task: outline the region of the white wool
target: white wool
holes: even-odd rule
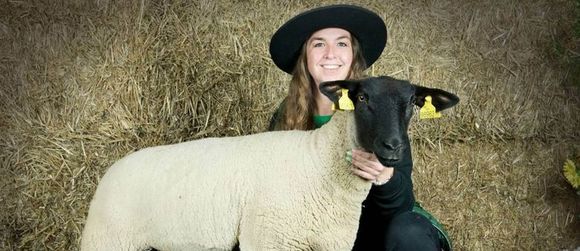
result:
[[[100,182],[92,202],[82,238],[81,250],[136,250],[152,247],[162,250],[230,250],[239,239],[241,250],[350,250],[354,244],[362,203],[370,188],[370,184],[351,173],[350,166],[344,159],[345,151],[354,147],[354,123],[352,114],[345,112],[337,112],[331,121],[321,128],[313,131],[287,131],[267,132],[248,136],[204,139],[177,144],[144,149],[131,154],[115,163],[107,172]]]

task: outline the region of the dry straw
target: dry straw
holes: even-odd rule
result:
[[[0,16],[0,237],[0,250],[76,250],[89,202],[100,178],[111,163],[128,153],[144,147],[214,136],[244,135],[265,130],[269,117],[284,95],[289,77],[274,67],[268,55],[269,36],[286,20],[304,9],[321,5],[318,1],[141,1],[1,1]],[[444,114],[444,118],[431,121],[414,120],[411,130],[416,165],[414,175],[416,198],[446,226],[458,250],[549,250],[570,249],[580,246],[580,200],[565,181],[560,171],[563,161],[579,151],[580,103],[578,93],[580,38],[578,1],[539,0],[531,1],[360,1],[355,3],[373,9],[386,20],[389,31],[388,46],[379,61],[368,71],[369,75],[389,75],[456,92],[462,99],[460,105]]]

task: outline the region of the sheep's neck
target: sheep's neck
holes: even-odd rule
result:
[[[329,122],[319,129],[313,131],[314,140],[313,143],[313,152],[317,152],[316,157],[321,165],[316,168],[331,168],[327,172],[328,175],[325,178],[334,180],[329,184],[335,184],[348,191],[356,190],[359,191],[368,191],[370,188],[370,183],[353,174],[350,163],[345,160],[346,151],[351,150],[357,146],[355,133],[356,129],[352,112],[337,111]]]

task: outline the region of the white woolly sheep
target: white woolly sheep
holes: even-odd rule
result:
[[[339,88],[347,88],[355,106],[354,112],[337,111],[329,123],[319,129],[311,131],[288,131],[268,132],[247,136],[205,139],[144,149],[128,155],[111,166],[101,181],[91,203],[81,242],[81,250],[230,250],[238,243],[241,250],[351,250],[356,236],[362,203],[372,184],[354,175],[344,157],[346,150],[360,147],[375,153],[384,166],[398,162],[402,142],[408,141],[407,128],[412,112],[412,103],[423,105],[425,96],[430,95],[436,108],[441,111],[458,103],[457,96],[445,91],[418,86],[388,77],[380,77],[356,81],[339,81],[323,83],[320,88],[322,92],[334,101],[338,100]]]

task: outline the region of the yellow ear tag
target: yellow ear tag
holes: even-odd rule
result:
[[[354,105],[352,101],[349,97],[348,94],[348,89],[342,89],[342,95],[338,102],[340,111],[341,110],[354,110]]]
[[[422,119],[440,118],[442,116],[440,112],[437,112],[435,107],[433,106],[432,101],[432,97],[430,96],[426,96],[425,98],[425,102],[423,106],[424,107],[421,107],[419,114],[419,118]]]

